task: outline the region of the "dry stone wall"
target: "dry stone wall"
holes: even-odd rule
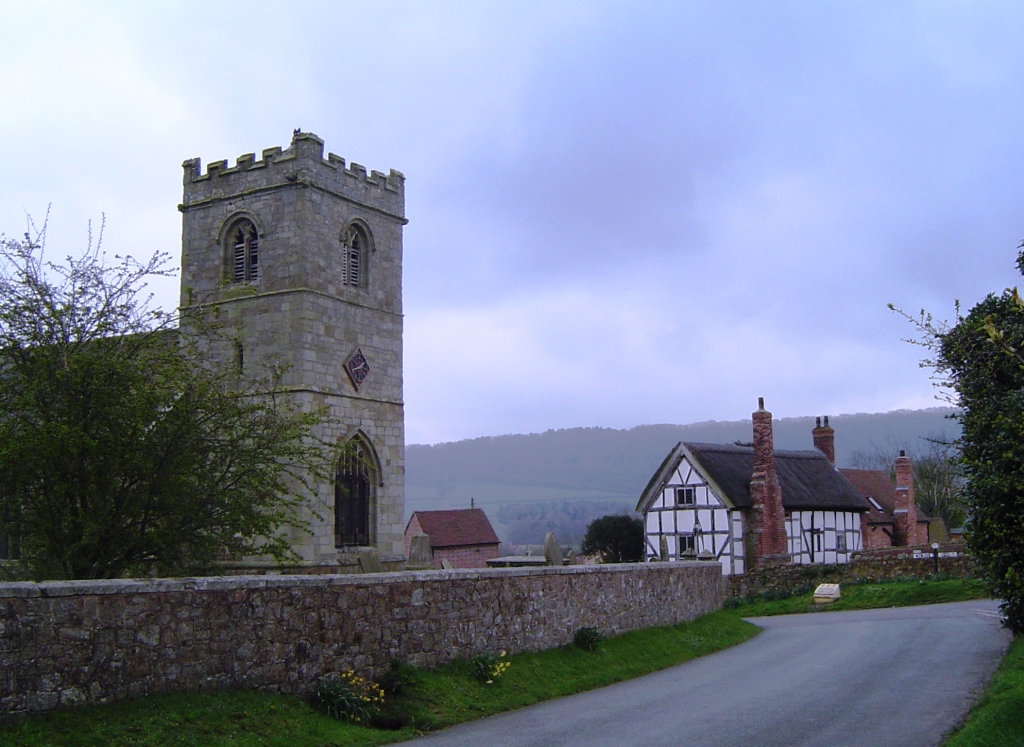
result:
[[[309,693],[322,675],[346,669],[377,677],[393,659],[427,667],[487,650],[536,650],[566,644],[580,626],[593,626],[607,634],[686,621],[721,607],[725,589],[718,564],[666,563],[527,569],[464,570],[324,576],[262,576],[0,584],[0,717],[43,712],[64,706],[115,701],[154,693],[243,686],[299,694]]]

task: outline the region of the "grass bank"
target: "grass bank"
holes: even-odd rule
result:
[[[813,602],[813,591],[781,599],[770,594],[751,599],[730,602],[727,606],[729,610],[745,617],[865,609],[932,604],[987,598],[989,594],[981,582],[971,579],[941,579],[933,579],[841,585],[841,599],[829,604],[818,605]]]
[[[1024,744],[1024,638],[1017,638],[1012,644],[992,682],[971,712],[963,726],[944,743],[944,747],[1004,747]]]

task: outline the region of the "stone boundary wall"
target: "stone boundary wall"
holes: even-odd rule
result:
[[[668,563],[441,571],[323,576],[247,576],[144,580],[0,583],[0,718],[81,704],[111,702],[155,693],[229,687],[257,688],[303,695],[313,691],[322,675],[347,669],[375,678],[395,659],[418,666],[431,666],[484,651],[546,649],[571,642],[575,629],[591,625],[610,635],[630,630],[679,623],[720,608],[726,591],[718,564]]]
[[[868,581],[879,581],[926,577],[934,573],[935,566],[931,547],[927,545],[915,547],[898,547],[864,551],[854,555],[850,563],[822,565],[785,565],[766,568],[743,575],[728,578],[729,595],[738,598],[770,592],[792,592],[821,583],[850,583]],[[938,572],[957,578],[974,576],[974,564],[962,543],[948,543],[940,546]]]

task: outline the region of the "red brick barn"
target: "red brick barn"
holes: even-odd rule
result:
[[[500,540],[495,533],[483,509],[472,508],[455,510],[419,511],[413,513],[405,529],[405,550],[408,557],[411,538],[414,534],[423,533],[428,536],[435,563],[438,568],[442,567],[441,560],[448,559],[454,568],[484,568],[488,559],[498,557]]]

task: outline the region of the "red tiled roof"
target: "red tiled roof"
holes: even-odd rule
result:
[[[892,523],[892,512],[895,506],[895,485],[886,472],[878,470],[840,468],[840,472],[864,497],[874,499],[882,508],[881,512],[872,504],[870,510],[864,517],[864,520],[871,523]]]
[[[473,545],[496,544],[500,542],[483,509],[461,509],[457,510],[415,511],[412,516],[417,519],[423,532],[428,534],[431,548]]]
[[[863,519],[870,523],[892,523],[892,513],[895,508],[895,484],[886,472],[879,470],[855,469],[843,468],[839,470],[865,498],[872,498],[882,507],[882,511],[878,511],[873,504],[870,510]],[[919,523],[927,521],[927,516],[918,505],[917,510]]]

